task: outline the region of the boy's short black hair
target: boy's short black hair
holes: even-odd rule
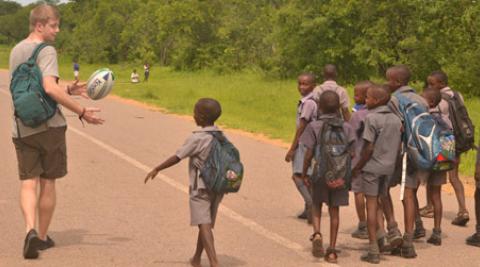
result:
[[[445,84],[443,85],[448,85],[448,77],[446,73],[440,70],[436,71],[434,71],[429,75],[435,77],[437,80],[443,83]]]
[[[216,100],[212,98],[200,98],[195,105],[195,108],[198,112],[200,116],[204,119],[206,123],[210,124],[214,124],[214,123],[220,116],[222,112],[220,103]]]
[[[319,106],[321,107],[323,113],[334,113],[338,112],[339,108],[340,108],[339,97],[337,93],[333,91],[324,91],[320,96],[319,102]]]
[[[368,90],[368,86],[369,87],[374,83],[369,80],[363,80],[365,81],[360,81],[355,84],[355,87],[363,88],[367,88]]]
[[[434,106],[436,106],[441,102],[442,98],[441,92],[438,90],[433,89],[433,88],[428,87],[423,90],[423,95],[426,100],[429,101],[431,100],[433,102]]]
[[[376,84],[372,84],[369,88],[368,90],[374,98],[378,100],[380,105],[386,105],[390,100],[390,90],[387,88],[385,86]]]
[[[398,80],[402,86],[408,85],[409,81],[410,83],[411,73],[408,67],[409,66],[404,65],[396,65],[388,69],[395,72],[398,79]]]
[[[336,79],[337,75],[337,70],[335,65],[331,64],[327,64],[326,66],[325,64],[323,71],[323,75],[325,79],[332,79],[332,80]]]
[[[317,83],[316,82],[316,75],[314,73],[310,72],[305,72],[301,73],[298,77],[300,78],[301,77],[308,77],[313,84]]]

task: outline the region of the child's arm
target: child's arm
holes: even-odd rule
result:
[[[181,160],[178,156],[174,155],[175,156],[172,156],[156,167],[146,176],[144,183],[146,184],[148,180],[153,180],[160,171],[164,169],[168,168],[180,162]]]
[[[311,162],[313,158],[313,149],[309,148],[308,147],[305,153],[302,171],[302,176],[301,176],[304,182],[307,186],[309,186],[309,182],[307,174],[308,170],[311,165]]]
[[[360,159],[354,168],[353,167],[352,173],[353,177],[356,177],[360,171],[366,164],[370,159],[373,154],[374,148],[374,144],[365,140],[364,139],[365,143],[360,156]]]
[[[351,114],[349,110],[349,108],[341,108],[341,109],[343,116],[345,122],[349,122],[351,118]]]
[[[299,143],[299,139],[308,124],[307,120],[306,120],[303,118],[301,118],[300,121],[299,126],[296,131],[295,136],[293,140],[292,144],[289,150],[286,155],[285,160],[288,162],[292,161],[294,154],[295,150],[297,147]]]

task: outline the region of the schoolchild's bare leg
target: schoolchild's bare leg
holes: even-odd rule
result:
[[[329,207],[330,223],[330,248],[335,248],[336,244],[337,237],[339,225],[339,208],[338,206],[336,207]]]
[[[415,218],[416,211],[415,202],[415,190],[411,188],[405,188],[403,203],[404,209],[404,217],[405,229],[405,233],[412,234],[413,234]]]
[[[377,217],[377,208],[378,200],[377,196],[368,196],[368,195],[364,197],[366,197],[367,217],[367,221],[368,233],[370,245],[374,244],[376,245],[377,244],[377,240],[376,235],[378,222]]]
[[[56,204],[56,198],[55,179],[40,179],[40,184],[39,207],[39,211],[38,215],[39,221],[39,230],[38,234],[40,239],[45,240],[47,239],[47,233],[51,220],[53,216]]]
[[[463,184],[459,178],[458,171],[460,160],[458,160],[458,161],[455,165],[454,169],[448,172],[449,180],[451,184],[454,189],[456,197],[458,202],[459,208],[459,213],[468,213],[465,202],[465,195],[464,188]]]
[[[441,199],[441,186],[430,186],[429,185],[431,194],[433,207],[434,207],[434,228],[439,229],[441,229],[441,224],[443,209],[443,207]]]
[[[197,267],[201,266],[201,256],[204,248],[203,245],[202,236],[200,228],[200,225],[199,227],[198,237],[197,240],[197,244],[194,256],[191,258],[190,263],[192,266]]]
[[[305,216],[302,216],[302,218],[307,219],[309,215],[308,212],[312,212],[310,211],[312,204],[312,199],[310,189],[306,186],[304,181],[303,180],[300,175],[294,174],[292,178],[296,186],[304,201],[305,205],[305,211],[304,209]]]
[[[417,239],[425,236],[426,235],[426,231],[423,225],[423,222],[421,218],[419,207],[419,203],[417,194],[420,183],[417,188],[412,190],[414,190],[414,194],[415,214],[415,223],[414,238]]]
[[[355,206],[357,214],[358,217],[360,222],[366,222],[366,211],[365,196],[363,193],[357,192],[359,193],[354,193],[355,199]]]
[[[385,219],[383,209],[383,204],[379,197],[377,197],[377,230],[381,230],[384,231],[385,229]]]
[[[312,208],[312,224],[314,233],[321,233],[321,218],[322,208],[322,204],[320,203],[319,205]]]
[[[218,261],[214,245],[214,239],[211,224],[200,224],[199,227],[204,249],[207,254],[208,258],[209,258],[210,266],[214,267],[218,266]]]
[[[30,179],[21,181],[20,204],[23,215],[25,221],[26,233],[35,228],[36,213],[37,201],[37,185],[40,178],[34,178]]]

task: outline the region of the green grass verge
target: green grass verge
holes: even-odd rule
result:
[[[257,133],[262,133],[272,138],[280,139],[286,142],[290,142],[294,135],[296,105],[299,98],[295,80],[267,80],[259,73],[248,72],[220,75],[210,71],[190,72],[176,72],[166,68],[152,68],[149,81],[136,84],[129,83],[130,74],[134,67],[143,76],[143,69],[141,65],[129,65],[125,64],[117,65],[81,64],[80,78],[85,81],[90,74],[100,67],[108,67],[113,70],[116,76],[116,83],[112,94],[136,100],[164,108],[173,113],[188,115],[192,114],[194,102],[201,97],[212,97],[218,99],[222,105],[223,113],[218,123],[231,127]],[[475,153],[471,152],[462,157],[461,174],[473,177],[475,162]],[[480,125],[480,100],[476,98],[470,98],[465,101],[475,125]],[[62,79],[69,80],[73,79],[72,64],[70,59],[61,57],[60,62],[60,74]],[[8,68],[8,47],[0,47],[0,68]],[[347,86],[348,92],[352,95],[352,86]]]

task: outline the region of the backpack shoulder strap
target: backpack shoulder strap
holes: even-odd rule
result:
[[[39,54],[42,49],[48,46],[50,46],[46,43],[40,43],[35,49],[32,54],[30,58],[29,57],[29,61],[31,60],[36,61]]]

